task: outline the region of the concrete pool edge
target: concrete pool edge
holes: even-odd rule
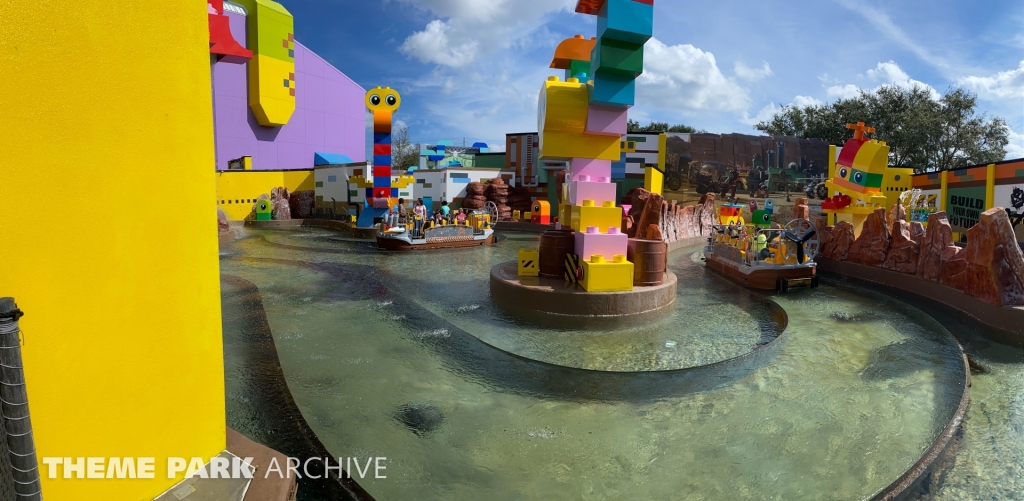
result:
[[[963,430],[963,423],[970,403],[971,373],[967,356],[961,348],[961,354],[965,376],[963,386],[963,391],[959,405],[953,416],[936,439],[917,462],[894,482],[871,498],[870,501],[892,501],[924,482],[937,468],[945,459],[952,460],[952,456],[947,459],[946,454],[955,454],[956,444],[954,440]]]
[[[230,283],[238,289],[240,295],[251,295],[248,313],[254,316],[257,323],[248,331],[253,345],[260,345],[265,360],[254,360],[249,356],[244,363],[268,369],[269,374],[265,374],[275,387],[271,388],[260,387],[270,401],[274,403],[276,412],[283,413],[271,421],[284,428],[290,427],[306,442],[305,446],[298,444],[288,447],[283,447],[279,444],[272,448],[294,457],[298,457],[304,462],[310,458],[327,458],[338,457],[332,455],[309,425],[294,399],[281,366],[276,344],[266,316],[261,293],[258,286],[243,278],[227,274],[221,274],[221,281]],[[343,499],[353,501],[375,501],[371,494],[365,491],[351,475],[339,473],[330,477],[331,485],[325,485],[328,478],[321,477],[315,481],[326,488],[331,499]],[[299,482],[301,488],[306,482],[301,481],[307,477],[301,477]],[[262,442],[245,437],[258,444]],[[336,466],[341,470],[341,465],[335,464],[332,469]]]
[[[563,281],[539,277],[523,277],[534,280],[529,283],[517,276],[517,261],[508,261],[493,266],[489,274],[491,299],[500,307],[524,311],[535,311],[549,314],[586,317],[619,316],[629,316],[653,313],[672,306],[675,302],[677,287],[677,278],[671,271],[667,271],[665,281],[662,285],[647,287],[634,287],[632,291],[590,293],[576,287],[569,289]]]
[[[959,291],[916,276],[854,263],[836,261],[819,257],[817,261],[819,270],[826,274],[855,280],[873,285],[880,285],[923,297],[959,311],[976,321],[1000,332],[997,336],[986,335],[997,342],[1019,347],[1024,346],[1024,308],[993,305]]]

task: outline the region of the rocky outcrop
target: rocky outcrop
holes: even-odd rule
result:
[[[229,222],[225,212],[219,208],[217,209],[218,229],[218,233],[227,233],[230,229]]]
[[[952,230],[945,212],[937,212],[929,216],[927,230],[921,239],[919,259],[917,270],[917,275],[932,281],[939,282],[942,275],[943,262],[950,260],[960,249],[953,245]]]
[[[886,209],[879,208],[867,217],[859,235],[850,248],[847,260],[871,266],[880,267],[884,264],[890,245],[890,235],[886,223]]]
[[[936,212],[929,217],[927,229],[919,223],[909,223],[902,220],[903,208],[895,206],[889,211],[880,208],[868,217],[858,238],[852,242],[853,228],[848,222],[842,222],[824,232],[821,241],[822,257],[840,261],[849,261],[909,274],[964,292],[969,295],[998,306],[1013,305],[1024,305],[1024,257],[1006,211],[1001,208],[993,208],[982,213],[980,222],[967,231],[967,244],[964,249],[953,244],[953,232],[945,212]],[[884,226],[887,218],[892,218],[891,232]]]
[[[498,216],[501,220],[511,218],[512,208],[508,205],[510,188],[508,184],[500,177],[489,180],[486,185],[485,192],[486,201],[494,202],[498,210]]]
[[[315,204],[315,191],[311,190],[301,190],[290,193],[289,204],[291,211],[291,219],[304,219],[312,217]]]
[[[632,238],[652,239],[673,242],[691,238],[709,236],[717,218],[714,194],[704,195],[697,205],[684,207],[672,202],[665,201],[662,196],[650,192],[642,188],[634,188],[622,198],[621,203],[631,205],[629,213],[623,216],[622,231]],[[652,224],[656,230],[652,230]]]
[[[793,219],[803,219],[810,220],[810,212],[809,208],[807,204],[808,202],[807,198],[795,198],[795,203],[793,211]]]
[[[487,197],[485,196],[486,184],[479,182],[471,182],[467,184],[466,191],[466,195],[463,200],[461,206],[462,208],[473,209],[481,209],[486,205]]]
[[[967,245],[963,252],[966,263],[966,290],[968,294],[998,306],[1024,304],[1024,257],[1017,242],[1012,225],[1005,210],[1001,208],[993,208],[982,213],[980,221],[967,231]]]
[[[822,257],[839,261],[847,261],[849,256],[849,251],[855,240],[854,233],[854,229],[851,223],[847,221],[840,221],[836,226],[827,228],[826,234],[824,238],[819,244],[822,249],[821,253]]]
[[[289,190],[285,187],[279,187],[271,190],[270,198],[273,206],[272,218],[275,220],[291,220],[290,197]]]
[[[890,236],[890,246],[882,267],[891,270],[909,274],[916,274],[920,251],[920,243],[912,238],[910,223],[898,219],[894,222]]]

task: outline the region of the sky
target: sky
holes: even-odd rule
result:
[[[719,0],[712,2],[656,0],[654,36],[645,47],[644,73],[638,78],[636,102],[629,117],[646,124],[650,120],[684,124],[716,133],[759,133],[752,127],[784,105],[825,103],[885,84],[926,86],[937,96],[958,85],[979,95],[979,111],[1006,119],[1012,130],[1006,158],[1024,158],[1024,2],[1017,0],[958,1],[954,0],[909,0],[884,2],[879,0],[763,1]],[[296,38],[363,87],[388,86],[399,90],[403,101],[395,122],[409,126],[411,140],[429,145],[446,138],[456,144],[482,142],[503,150],[506,133],[536,131],[537,92],[548,75],[563,76],[563,71],[548,68],[557,43],[576,34],[596,36],[596,17],[573,13],[576,0],[278,0],[295,16]]]

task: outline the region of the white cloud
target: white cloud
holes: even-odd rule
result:
[[[762,108],[754,117],[750,117],[745,111],[742,118],[738,122],[753,126],[760,122],[767,121],[771,119],[779,109],[774,103],[770,103]]]
[[[763,66],[760,68],[751,68],[741,61],[737,61],[734,66],[734,72],[736,76],[744,80],[751,81],[758,81],[773,74],[768,62],[763,62]]]
[[[658,110],[680,112],[700,110],[730,111],[739,113],[748,110],[751,102],[748,90],[724,75],[718,67],[714,55],[688,44],[668,46],[656,38],[651,38],[645,46],[644,71],[637,81],[637,104]]]
[[[424,62],[434,63],[457,68],[465,67],[477,58],[479,43],[474,40],[453,44],[450,40],[447,33],[452,30],[448,24],[440,20],[434,20],[429,23],[425,30],[415,33],[406,39],[399,48],[401,52],[419,59]]]
[[[424,62],[458,69],[463,68],[502,49],[527,46],[536,42],[533,35],[541,26],[541,21],[550,13],[570,9],[576,4],[574,0],[384,0],[403,2],[432,13],[441,18],[430,21],[423,30],[415,32],[404,40],[398,49],[403,53]]]
[[[1024,97],[1024,60],[1022,60],[1018,68],[1013,70],[999,72],[995,75],[984,77],[970,76],[959,79],[959,84],[977,92],[980,97],[987,99],[999,99],[1010,98],[1019,99]]]
[[[859,94],[860,88],[852,84],[846,84],[844,85],[838,85],[829,87],[826,91],[827,97],[830,99],[851,99],[856,98]]]
[[[881,84],[873,89],[863,89],[871,91],[876,90],[883,85],[893,85],[904,89],[908,89],[917,86],[927,91],[933,100],[941,99],[940,93],[930,85],[918,80],[913,79],[894,61],[878,62],[875,68],[867,69],[866,76],[870,80]],[[829,99],[850,99],[858,97],[862,88],[854,84],[842,84],[830,86],[826,90],[826,94]]]
[[[792,103],[793,106],[802,108],[809,106],[821,106],[825,103],[815,98],[807,96],[798,95],[794,99]]]
[[[881,61],[875,68],[869,69],[866,73],[869,78],[876,81],[880,80],[886,82],[905,81],[910,79],[909,75],[905,72],[893,61],[882,63]]]
[[[1005,159],[1015,159],[1024,158],[1024,134],[1015,132],[1011,129],[1009,133],[1009,142],[1006,148],[1006,154]]]
[[[866,72],[868,78],[873,81],[880,82],[884,85],[894,85],[901,88],[909,89],[915,86],[919,87],[928,91],[934,101],[941,98],[940,93],[930,85],[918,80],[911,79],[909,75],[893,61],[877,63],[876,68],[870,69]]]

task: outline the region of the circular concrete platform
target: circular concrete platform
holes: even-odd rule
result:
[[[674,303],[676,297],[677,279],[671,271],[666,273],[666,279],[662,285],[647,287],[636,287],[631,291],[589,293],[578,286],[564,281],[539,277],[518,277],[517,262],[511,261],[496,265],[491,269],[490,282],[491,297],[499,306],[519,313],[538,312],[556,315],[587,317],[616,317],[651,313],[667,309]]]

